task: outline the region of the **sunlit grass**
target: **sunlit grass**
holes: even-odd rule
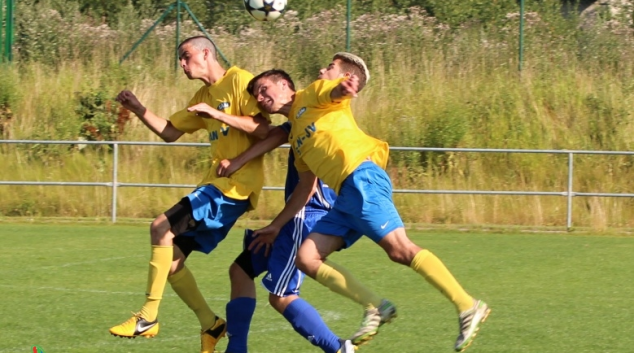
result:
[[[522,233],[507,232],[502,234],[448,231],[410,231],[409,235],[414,242],[431,250],[444,262],[469,293],[488,302],[493,311],[470,350],[474,352],[542,352],[547,353],[628,351],[634,342],[629,332],[633,268],[630,264],[634,241],[632,237]],[[195,351],[199,348],[198,321],[167,285],[160,309],[161,332],[156,338],[131,340],[112,337],[107,331],[109,327],[128,318],[131,310],[138,310],[144,299],[149,255],[149,224],[118,226],[103,225],[0,223],[0,240],[3,245],[0,288],[2,292],[0,324],[1,353],[28,352],[35,344],[47,352],[176,352]],[[392,324],[383,326],[380,335],[359,350],[367,353],[390,352],[450,352],[458,330],[455,309],[440,293],[409,268],[390,262],[381,248],[364,238],[351,248],[332,255],[332,260],[346,267],[368,286],[397,305],[400,314]],[[229,294],[228,267],[242,248],[240,224],[211,255],[192,254],[188,263],[207,302],[218,315],[224,316]],[[278,352],[303,353],[320,351],[293,331],[288,323],[268,305],[263,287],[257,285],[259,303],[251,326],[250,353]],[[315,306],[334,332],[343,337],[350,335],[361,321],[362,308],[307,278],[302,287],[302,297]],[[223,338],[218,348],[223,350],[227,341]]]

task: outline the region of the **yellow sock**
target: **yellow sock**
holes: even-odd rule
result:
[[[367,309],[378,307],[381,302],[381,298],[367,288],[350,273],[344,268],[330,261],[326,261],[318,269],[316,277],[316,281],[327,287],[332,291],[347,297],[362,305]]]
[[[470,309],[473,305],[473,299],[461,286],[441,261],[432,253],[428,250],[424,249],[416,254],[410,265],[411,268],[421,275],[431,284],[435,287],[454,304],[459,312]]]
[[[146,293],[146,301],[140,312],[142,317],[149,321],[154,321],[158,314],[158,310],[172,262],[173,258],[173,246],[161,246],[153,245],[151,257],[149,265],[148,279]]]
[[[182,267],[184,268],[167,278],[173,289],[178,295],[196,315],[200,323],[202,329],[206,330],[214,325],[216,315],[210,308],[200,291],[193,275],[187,267]]]

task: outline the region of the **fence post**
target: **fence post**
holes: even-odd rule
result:
[[[175,51],[175,55],[174,70],[177,71],[179,67],[180,56],[179,55],[178,49],[180,42],[180,38],[181,16],[181,0],[177,0],[176,21],[176,31],[175,46],[176,50]]]
[[[350,26],[351,18],[351,0],[347,1],[346,22],[346,51],[350,53],[351,43],[351,30]]]
[[[1,51],[3,47],[4,48],[4,34],[3,15],[5,0],[0,0],[0,49]],[[4,55],[3,53],[1,59],[0,57],[0,62],[4,62]]]
[[[8,0],[4,1],[0,0],[0,17],[2,14],[2,7],[6,2],[6,7],[5,9],[6,13],[4,29],[4,36],[2,36],[2,21],[0,18],[0,42],[4,43],[3,54],[3,61],[11,62],[13,59],[12,46],[13,48],[15,24],[14,17],[15,5],[14,0]]]
[[[567,231],[572,231],[572,208],[573,188],[573,153],[569,151],[568,156],[568,178],[567,201]]]
[[[524,40],[524,0],[520,0],[520,8],[519,31],[519,38],[518,61],[518,71],[522,71],[523,58]]]
[[[117,178],[118,170],[118,150],[119,144],[116,142],[114,142],[113,159],[112,182],[112,189],[111,212],[111,219],[112,223],[116,223],[117,201],[117,194],[118,182]]]

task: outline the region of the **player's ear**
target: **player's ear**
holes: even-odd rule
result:
[[[347,79],[351,77],[352,75],[353,74],[349,72],[345,72],[343,75],[343,77],[345,77]]]

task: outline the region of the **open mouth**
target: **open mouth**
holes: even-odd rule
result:
[[[265,100],[261,100],[263,101],[259,102],[260,107],[261,107],[267,111],[268,111],[272,110],[273,102],[271,99],[267,99]]]

